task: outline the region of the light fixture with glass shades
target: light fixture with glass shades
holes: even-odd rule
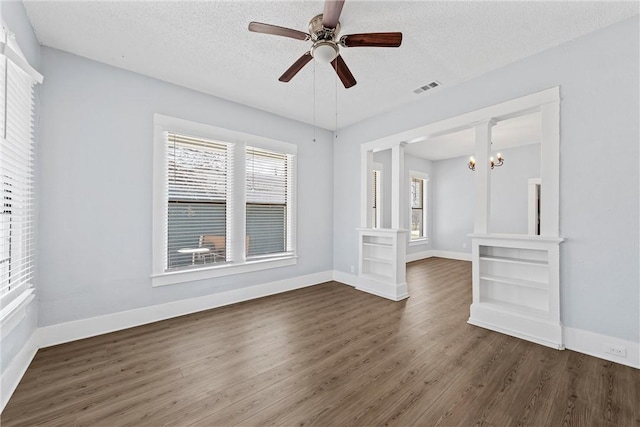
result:
[[[490,168],[493,169],[496,167],[501,167],[504,163],[504,159],[501,153],[497,153],[497,157],[494,161],[494,157],[490,157]],[[467,165],[470,170],[475,171],[475,168],[476,162],[473,156],[471,156],[469,161]]]

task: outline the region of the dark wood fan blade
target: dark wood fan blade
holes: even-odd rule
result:
[[[344,61],[339,54],[331,63],[332,67],[333,67],[344,86],[347,89],[357,84],[357,82]]]
[[[312,57],[309,51],[304,54],[288,69],[285,72],[279,79],[279,81],[284,82],[289,82],[307,63],[311,61]]]
[[[327,28],[335,29],[338,23],[341,12],[344,4],[344,0],[325,0],[323,15],[322,25]]]
[[[402,32],[386,32],[384,33],[370,33],[346,35],[340,38],[340,43],[346,47],[400,47],[402,40]]]
[[[266,34],[282,36],[296,39],[305,41],[310,39],[310,35],[301,31],[269,24],[262,23],[256,22],[251,22],[248,27],[249,31]]]

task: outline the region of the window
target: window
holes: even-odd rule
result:
[[[291,179],[290,173],[293,156],[248,146],[246,165],[246,234],[247,254],[248,258],[258,257],[289,252],[290,245],[287,240],[289,224],[288,220],[291,216],[291,205],[289,183]]]
[[[411,179],[411,241],[427,239],[427,188],[428,178],[421,176],[416,176],[412,174]]]
[[[295,145],[160,115],[154,117],[155,131],[154,154],[154,191],[153,270],[152,279],[154,286],[183,282],[295,264]]]
[[[382,180],[381,182],[382,174],[382,164],[374,164],[374,168],[372,171],[372,208],[371,206],[372,211],[371,220],[372,224],[372,228],[382,228]]]
[[[0,323],[3,327],[3,335],[12,328],[5,325],[7,321],[33,298],[34,245],[35,241],[34,231],[33,170],[33,141],[32,136],[34,105],[34,85],[42,80],[42,76],[29,66],[11,34],[3,27],[0,42],[1,47],[0,62],[0,79],[2,87],[2,97],[0,101],[0,133],[2,137],[0,148],[0,196],[2,200],[2,206],[0,210]]]
[[[190,249],[207,249],[203,236],[224,236],[226,241],[227,219],[227,186],[229,150],[228,144],[167,132],[168,189],[167,224],[167,270],[172,270],[196,264],[196,259],[204,263],[231,260],[225,254],[219,253],[210,253],[216,249],[210,247],[208,252],[200,252],[196,251],[189,253]]]

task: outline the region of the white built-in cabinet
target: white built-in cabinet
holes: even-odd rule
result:
[[[563,348],[560,315],[559,268],[559,244],[563,239],[537,236],[519,235],[474,235],[472,236],[473,246],[473,301],[470,311],[469,323],[498,331],[555,348]]]
[[[394,300],[400,300],[408,297],[405,263],[407,234],[406,230],[388,229],[364,229],[359,229],[359,266],[358,289]]]

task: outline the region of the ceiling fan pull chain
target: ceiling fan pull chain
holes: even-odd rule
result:
[[[338,98],[337,100],[338,94],[338,82],[337,65],[337,61],[334,62],[334,63],[336,74],[335,81],[334,79],[335,85],[335,121],[334,134],[336,139],[337,139],[338,121]]]
[[[313,142],[316,142],[316,67],[315,62],[314,60],[313,69]]]

